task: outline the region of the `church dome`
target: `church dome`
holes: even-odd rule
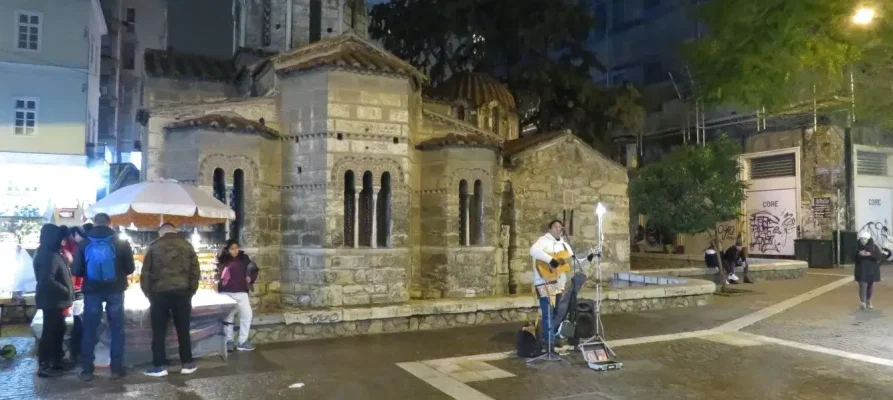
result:
[[[511,93],[506,86],[491,76],[483,73],[463,72],[452,76],[446,81],[440,84],[430,92],[433,98],[448,101],[467,101],[471,106],[478,107],[495,101],[510,111],[515,111],[516,107],[515,100]]]

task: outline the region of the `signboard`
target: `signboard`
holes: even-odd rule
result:
[[[753,191],[747,193],[747,213],[750,232],[750,246],[749,250],[750,254],[773,255],[794,255],[794,241],[797,237],[797,205],[795,189],[779,189],[775,190]]]
[[[830,218],[833,214],[831,198],[825,197],[815,198],[813,200],[812,207],[813,217],[817,219],[822,218]]]
[[[893,219],[893,189],[887,188],[865,187],[857,187],[855,199],[856,205],[856,226],[859,231],[868,231],[876,243],[881,246],[886,242],[887,238],[890,234],[890,225]]]

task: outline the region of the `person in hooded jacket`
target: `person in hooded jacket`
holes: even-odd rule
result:
[[[861,231],[858,236],[858,248],[855,265],[854,274],[854,279],[859,285],[860,309],[873,309],[871,301],[874,283],[880,281],[880,264],[886,258],[879,247],[875,244],[869,232],[865,231]]]
[[[223,252],[218,256],[219,293],[228,296],[237,302],[237,307],[225,319],[227,347],[230,351],[234,349],[240,351],[251,351],[255,349],[248,341],[251,323],[253,316],[249,296],[258,274],[258,269],[255,263],[240,248],[238,241],[231,239],[226,242]],[[239,338],[238,344],[233,344],[234,332],[233,324],[236,312],[238,312],[240,321]]]
[[[61,376],[66,367],[62,361],[64,336],[66,331],[65,312],[72,305],[74,298],[71,276],[68,264],[60,252],[62,244],[62,231],[57,225],[47,224],[41,228],[40,237],[40,245],[34,257],[34,270],[37,281],[35,300],[35,306],[43,312],[43,325],[38,350],[39,367],[37,376],[45,378]]]

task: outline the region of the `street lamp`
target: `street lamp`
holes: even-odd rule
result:
[[[858,9],[856,13],[853,17],[853,22],[858,25],[867,25],[871,23],[875,17],[875,9],[867,7],[863,7]]]

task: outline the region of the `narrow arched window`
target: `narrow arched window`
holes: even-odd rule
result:
[[[355,247],[355,236],[356,200],[355,173],[351,170],[345,171],[344,182],[344,245],[348,247]]]
[[[471,202],[470,219],[470,243],[473,245],[483,245],[483,203],[484,205],[482,183],[479,179],[474,182],[473,194]]]
[[[491,110],[491,127],[493,132],[497,134],[499,134],[500,124],[500,119],[499,108],[494,106]]]
[[[216,199],[225,204],[227,203],[227,192],[224,169],[216,168],[213,173],[213,180],[212,184],[213,188],[213,194]],[[215,233],[215,240],[221,243],[226,240],[226,222],[215,225],[214,229]]]
[[[360,228],[359,232],[359,246],[371,247],[372,243],[373,222],[374,218],[373,197],[373,175],[369,170],[363,173],[362,182],[363,186],[360,194],[359,217]]]
[[[322,25],[322,0],[310,0],[309,13],[309,42],[313,43],[318,41],[321,39]]]
[[[459,105],[456,110],[456,118],[463,121],[465,120],[465,108],[463,105]]]
[[[376,235],[377,247],[390,247],[391,217],[391,176],[389,172],[384,172],[381,177],[380,187],[376,204],[376,228],[377,230]]]
[[[231,239],[240,240],[245,218],[244,211],[245,188],[244,173],[242,169],[235,169],[233,176],[233,190],[231,206],[235,214],[235,219],[231,222],[230,237]]]
[[[459,244],[466,247],[469,243],[469,236],[468,223],[469,217],[468,208],[469,204],[468,187],[467,181],[463,179],[459,184],[459,219],[460,217],[459,226]]]

